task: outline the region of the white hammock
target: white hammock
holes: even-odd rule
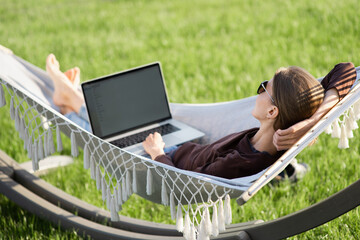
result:
[[[360,106],[351,107],[360,97],[359,90],[359,86],[353,87],[352,91],[292,148],[268,169],[252,176],[229,180],[212,176],[179,169],[127,152],[106,142],[83,129],[59,113],[57,107],[52,104],[52,97],[53,85],[46,72],[14,55],[9,51],[0,49],[0,108],[6,104],[5,93],[9,93],[10,105],[10,116],[15,122],[15,126],[24,142],[24,147],[28,152],[28,156],[32,159],[34,171],[38,168],[39,161],[55,152],[54,135],[56,140],[57,152],[63,150],[60,131],[71,137],[71,152],[75,158],[78,154],[78,147],[84,148],[84,167],[90,170],[92,179],[96,180],[97,187],[102,193],[102,197],[111,213],[111,217],[114,222],[119,219],[118,212],[123,204],[133,192],[154,202],[170,205],[171,217],[177,221],[177,229],[182,232],[187,239],[206,239],[211,235],[216,236],[221,231],[225,230],[225,225],[231,224],[231,217],[230,198],[239,198],[239,203],[244,203],[255,193],[288,165],[292,159],[329,125],[333,123],[333,136],[340,138],[339,147],[344,148],[348,147],[347,138],[351,137],[351,131],[357,127],[355,120],[360,118]],[[205,132],[206,136],[200,141],[208,143],[234,132],[238,132],[259,125],[251,115],[255,100],[255,96],[240,100],[214,104],[171,104],[171,110],[174,118],[181,120]],[[210,217],[209,208],[213,208],[213,213]],[[343,112],[343,117],[335,121]]]

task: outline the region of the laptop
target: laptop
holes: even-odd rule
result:
[[[145,153],[142,143],[150,133],[159,132],[162,136],[165,143],[165,147],[175,146],[205,136],[203,133],[187,125],[172,118],[168,101],[165,84],[160,63],[156,62],[150,64],[95,79],[81,84],[90,123],[93,134],[115,145],[128,151],[141,155]]]

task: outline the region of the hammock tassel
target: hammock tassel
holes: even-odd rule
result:
[[[127,171],[126,174],[126,196],[129,197],[131,196],[132,192],[131,193],[132,189],[131,182],[132,182],[131,180],[131,176],[129,171]]]
[[[117,203],[119,206],[120,208],[123,202],[122,199],[122,197],[121,182],[120,184],[118,181],[117,186]]]
[[[111,196],[110,204],[111,220],[112,221],[118,221],[120,220],[119,217],[116,207],[116,200],[112,197]]]
[[[91,156],[90,159],[90,174],[92,179],[97,181],[96,172],[97,168],[96,170],[95,162],[93,156]]]
[[[209,235],[207,233],[206,220],[204,219],[202,219],[200,223],[198,236],[197,240],[209,240]]]
[[[125,178],[122,182],[122,198],[123,202],[126,202],[127,198],[126,189],[126,180]]]
[[[162,181],[161,196],[161,201],[164,206],[168,206],[169,204],[169,199],[168,197],[166,185],[165,179],[163,176]]]
[[[215,204],[213,208],[212,223],[212,235],[216,237],[217,236],[219,235],[218,217],[217,208]]]
[[[346,133],[347,138],[350,139],[354,137],[353,135],[352,128],[352,118],[351,120],[350,116],[348,116],[345,121],[345,125]]]
[[[57,147],[57,151],[60,152],[63,150],[63,145],[62,143],[60,129],[58,124],[56,127],[56,131]]]
[[[350,122],[351,124],[351,129],[354,130],[359,128],[357,123],[356,120],[357,120],[355,115],[353,107],[352,109],[351,107],[349,116],[351,120]]]
[[[336,119],[332,124],[332,129],[333,129],[331,137],[334,138],[340,138],[341,132],[340,125],[339,127],[338,119]]]
[[[342,124],[341,129],[341,134],[339,143],[338,148],[342,149],[349,148],[349,141],[346,135],[346,131],[345,126],[346,125]]]
[[[111,191],[109,186],[107,186],[106,195],[106,201],[107,207],[110,211],[111,209]]]
[[[152,174],[150,168],[148,168],[147,173],[147,180],[146,191],[147,195],[151,195],[153,192],[153,188],[152,183],[153,179]]]
[[[184,223],[182,211],[182,207],[180,203],[179,202],[176,214],[176,227],[177,231],[182,232],[184,231]]]
[[[196,234],[195,227],[192,223],[191,225],[189,233],[189,237],[188,240],[196,240]]]
[[[5,92],[4,94],[3,84],[0,84],[0,108],[6,105]]]
[[[27,128],[25,124],[25,115],[24,118],[21,119],[22,133],[22,138],[25,142],[26,139],[26,136]]]
[[[72,130],[71,135],[71,153],[73,157],[77,157],[79,153],[76,141],[75,133]]]
[[[33,170],[36,171],[39,169],[38,156],[37,144],[36,141],[35,141],[32,147],[32,151],[33,159],[32,158],[33,166]]]
[[[225,222],[224,211],[223,202],[221,198],[219,199],[218,214],[218,218],[219,232],[225,231]]]
[[[33,158],[32,155],[32,140],[30,137],[28,140],[27,146],[28,158],[32,159]]]
[[[27,127],[24,131],[24,150],[27,150],[27,148],[29,140],[28,132]]]
[[[48,134],[47,139],[48,141],[49,155],[51,155],[55,153],[55,147],[53,137],[53,133],[51,128],[48,129]]]
[[[327,134],[331,134],[332,132],[332,127],[330,123],[325,130],[324,132]]]
[[[97,189],[100,190],[101,190],[102,184],[101,180],[102,182],[102,180],[100,168],[97,164],[96,166],[96,171],[95,173],[96,177],[95,175]],[[94,160],[93,162],[95,162]],[[95,166],[95,163],[94,164]]]
[[[86,143],[84,147],[84,157],[83,155],[84,159],[83,157],[84,165],[84,169],[89,169],[90,167],[89,147],[88,145],[90,144]]]
[[[172,220],[176,219],[177,221],[177,215],[175,203],[174,198],[174,194],[171,190],[170,197],[170,204],[169,202],[170,207],[171,219],[174,219]],[[182,219],[182,215],[181,213],[181,217]]]
[[[104,201],[106,200],[107,192],[107,186],[105,176],[106,175],[102,176],[101,180],[101,184],[102,200]]]
[[[19,121],[19,136],[22,140],[23,139],[24,133],[24,129],[23,118],[20,118]]]
[[[132,181],[133,179],[132,185],[132,189],[133,193],[137,193],[137,181],[136,168],[134,164],[133,169],[133,177]]]
[[[349,148],[349,144],[348,139],[346,134],[346,130],[344,124],[343,124],[341,128],[341,135],[340,140],[338,146],[338,148],[343,149]]]
[[[205,207],[203,218],[205,229],[206,235],[208,236],[212,235],[212,224],[210,219],[210,215],[208,207]]]
[[[359,120],[360,118],[360,100],[358,101],[354,104],[354,115],[356,120]]]
[[[15,119],[15,115],[14,102],[14,96],[12,96],[10,102],[10,116],[13,121]]]
[[[45,132],[44,137],[44,157],[46,157],[50,155],[49,143],[48,136],[48,132]]]
[[[20,130],[19,125],[20,125],[19,121],[20,123],[19,111],[20,110],[16,108],[15,111],[15,128],[18,132]]]
[[[227,194],[225,198],[225,204],[224,208],[225,216],[225,223],[226,225],[230,225],[232,221],[232,214],[231,207],[230,196]]]
[[[121,209],[121,204],[119,202],[119,198],[118,191],[115,187],[114,190],[114,199],[115,203],[114,201],[116,212],[119,212]]]
[[[44,154],[42,141],[42,137],[40,135],[38,143],[38,159],[40,160],[44,158]]]
[[[183,235],[186,239],[190,239],[191,232],[190,234],[191,229],[189,212],[186,212],[185,216],[184,225],[183,231]]]

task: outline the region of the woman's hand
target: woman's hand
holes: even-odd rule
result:
[[[278,129],[275,133],[273,137],[273,143],[278,151],[285,150],[289,149],[290,148],[317,122],[312,119],[306,119],[286,129],[282,130]]]
[[[314,114],[308,119],[302,121],[284,130],[280,130],[280,129],[276,131],[273,137],[273,143],[278,151],[285,150],[290,148],[309,130],[330,110],[334,107],[339,100],[339,96],[337,90],[334,88],[328,90],[325,94],[324,100],[320,106]]]
[[[154,134],[149,134],[149,135],[143,143],[143,146],[145,150],[151,157],[154,160],[157,156],[165,154],[163,148],[164,150],[165,144],[161,136],[159,133],[155,132]]]

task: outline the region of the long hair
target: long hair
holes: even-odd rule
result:
[[[309,73],[300,67],[292,66],[285,68],[281,68],[277,70],[273,78],[273,96],[275,103],[279,110],[279,114],[274,124],[274,129],[285,129],[296,123],[311,117],[316,111],[323,101],[324,95],[324,90],[320,83]]]

